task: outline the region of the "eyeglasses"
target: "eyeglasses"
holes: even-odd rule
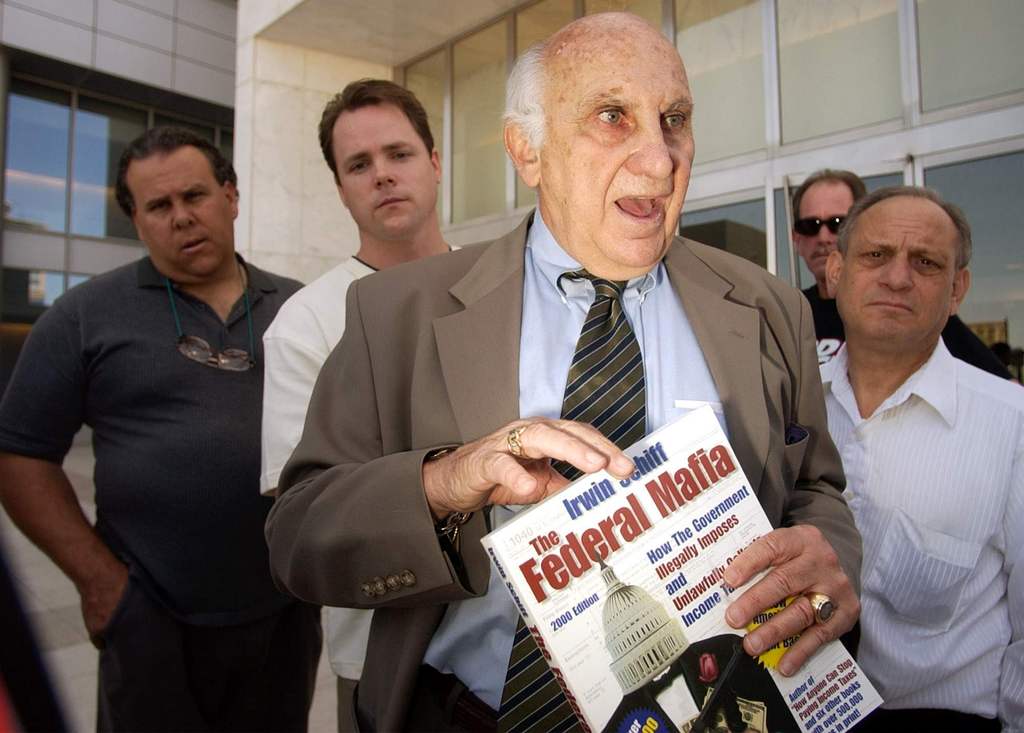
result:
[[[165,276],[165,282],[177,332],[177,350],[189,360],[217,369],[229,371],[246,371],[256,365],[251,355],[256,352],[250,302],[247,287],[243,290],[249,338],[249,351],[235,348],[227,348],[220,352],[214,351],[207,341],[199,337],[184,334],[180,322],[170,281]]]
[[[813,236],[819,233],[821,226],[825,225],[832,234],[836,234],[846,217],[844,216],[834,216],[823,220],[813,217],[798,219],[794,224],[794,230],[799,234],[805,236]]]
[[[215,352],[205,340],[199,337],[186,335],[180,335],[177,344],[178,351],[189,359],[214,368],[231,371],[246,371],[255,365],[248,352],[244,350],[235,348],[228,348],[220,352]]]

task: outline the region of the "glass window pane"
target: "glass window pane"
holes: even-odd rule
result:
[[[226,159],[233,162],[233,131],[225,128],[221,128],[220,133],[220,142],[219,149]]]
[[[33,323],[64,291],[64,273],[57,271],[2,268],[2,320],[6,323]]]
[[[533,45],[549,37],[556,31],[574,19],[574,0],[543,0],[516,14],[516,53],[519,55]],[[517,176],[516,181],[516,207],[536,205],[536,191],[525,185]]]
[[[960,307],[961,318],[970,325],[1004,322],[1009,344],[1016,349],[1024,345],[1024,250],[1020,244],[1020,230],[1014,216],[1007,214],[1024,208],[1024,151],[1010,154],[925,169],[925,184],[935,189],[963,210],[972,228],[973,254],[970,266],[972,281],[964,303]]]
[[[782,188],[774,190],[775,224],[777,255],[777,275],[789,283],[791,268],[791,253],[789,236],[791,231],[791,225],[787,220]],[[866,177],[862,179],[869,192],[883,187],[899,185],[903,184],[903,173],[893,173]],[[804,261],[797,254],[796,259],[798,264],[797,285],[801,290],[811,286],[815,281]],[[795,185],[790,189],[791,195],[795,190]]]
[[[68,290],[91,279],[92,275],[76,273],[68,273]]]
[[[763,199],[756,199],[747,201],[689,212],[684,211],[681,221],[680,235],[731,252],[764,267],[766,266],[766,253],[765,212]]]
[[[613,11],[627,11],[640,16],[656,27],[661,28],[662,20],[661,0],[585,0],[585,14]]]
[[[414,93],[426,111],[430,128],[434,141],[434,146],[443,161],[444,129],[445,61],[445,52],[442,50],[407,67],[405,75],[405,86]],[[442,196],[438,196],[437,207],[439,221],[442,221]]]
[[[132,223],[121,211],[116,201],[114,189],[118,163],[121,154],[131,141],[145,132],[148,114],[143,110],[139,110],[81,96],[75,118],[71,229],[72,233],[98,237],[137,238]]]
[[[443,154],[443,125],[445,82],[445,52],[442,50],[406,68],[405,86],[414,93],[426,111],[431,132],[434,138],[434,144],[439,154]]]
[[[574,19],[574,0],[543,0],[516,14],[516,50],[517,54],[521,53],[531,46],[547,38]]]
[[[676,0],[676,45],[684,61],[695,102],[694,133],[696,144],[696,164],[759,149],[765,147],[764,84],[762,57],[762,12],[759,0]]]
[[[922,102],[922,108],[926,111],[1024,89],[1024,55],[1021,51],[1021,40],[1024,36],[1024,4],[1018,0],[974,0],[968,3],[961,0],[917,0],[917,12]]]
[[[507,27],[505,22],[499,22],[456,43],[453,47],[453,129],[452,172],[453,190],[452,213],[453,223],[505,211],[505,157],[502,133],[502,118],[506,73]]]
[[[789,239],[791,226],[787,218],[783,189],[778,188],[774,190],[773,200],[775,225],[777,276],[787,282],[791,282],[792,254],[791,244]],[[808,282],[809,273],[804,264],[797,273],[796,285],[800,287],[801,282]],[[798,254],[795,259],[800,260]],[[791,193],[795,189],[791,187]]]
[[[27,300],[30,306],[47,307],[51,306],[58,297],[63,294],[65,285],[63,272],[37,270],[28,272],[28,285]]]
[[[21,350],[31,328],[28,322],[16,322],[6,318],[0,324],[0,396],[5,392],[11,377]],[[6,276],[3,284],[6,288]]]
[[[215,132],[213,127],[161,114],[156,114],[154,120],[155,126],[171,126],[183,128],[191,131],[207,140],[211,143],[215,143]]]
[[[6,221],[57,232],[66,231],[68,144],[70,120],[70,95],[66,92],[14,79],[8,99],[8,121],[6,147],[5,196],[4,216]]]
[[[897,20],[897,0],[778,0],[778,24],[782,129],[783,142],[791,142],[901,117],[899,42]]]

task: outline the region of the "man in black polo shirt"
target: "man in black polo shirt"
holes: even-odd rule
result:
[[[845,340],[845,331],[834,299],[829,296],[825,283],[825,264],[830,253],[836,249],[839,227],[852,205],[866,193],[865,184],[859,176],[847,170],[823,169],[810,175],[793,194],[792,209],[794,219],[792,236],[797,251],[815,278],[815,283],[803,291],[811,306],[815,324],[819,364],[825,364],[836,354]],[[943,341],[953,356],[986,371],[1007,379],[1011,376],[1005,366],[956,314],[949,319],[942,333]]]
[[[263,271],[244,262],[234,251],[233,222],[238,212],[235,172],[215,147],[184,129],[155,128],[132,143],[121,158],[117,182],[117,201],[132,220],[150,256],[90,280],[59,299],[34,325],[0,407],[0,499],[17,526],[49,555],[78,588],[86,628],[100,651],[98,729],[103,730],[305,730],[320,645],[318,610],[278,594],[270,578],[262,527],[271,502],[259,496],[261,394],[263,377],[261,334],[299,283]],[[95,527],[85,518],[60,463],[82,423],[93,428],[97,517]]]

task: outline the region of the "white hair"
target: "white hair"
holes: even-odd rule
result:
[[[506,125],[513,125],[519,128],[534,151],[538,151],[543,143],[545,128],[545,119],[543,105],[543,98],[546,73],[544,63],[547,42],[542,41],[531,46],[517,59],[507,80],[505,109],[503,119]]]

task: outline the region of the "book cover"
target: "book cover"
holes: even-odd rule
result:
[[[741,651],[742,636],[785,606],[765,609],[746,630],[734,630],[723,619],[729,597],[748,586],[733,590],[722,580],[725,567],[749,544],[772,529],[711,408],[704,406],[653,433],[625,451],[635,461],[636,473],[621,481],[604,472],[584,476],[560,492],[523,511],[482,539],[483,545],[586,730],[619,733],[730,731],[842,733],[882,703],[878,694],[840,642],[820,648],[796,676],[785,678],[774,669],[791,639],[754,658]]]

